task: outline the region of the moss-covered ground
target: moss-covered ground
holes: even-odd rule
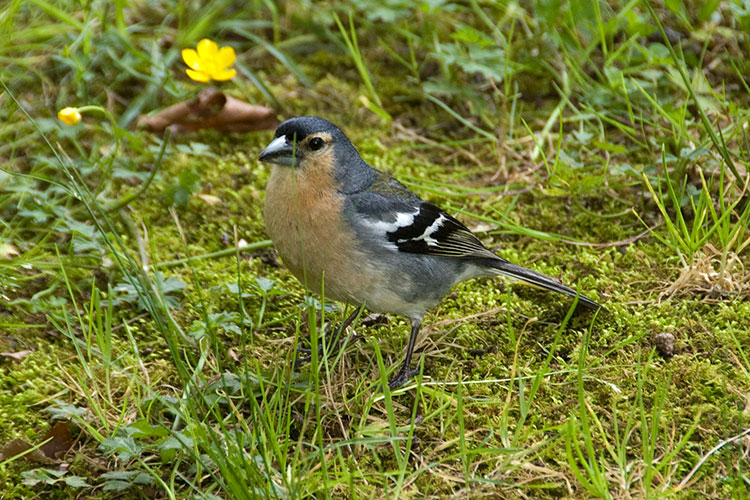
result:
[[[357,4],[244,2],[83,3],[16,0],[1,8],[4,93],[0,100],[0,446],[17,439],[40,445],[57,420],[70,421],[71,436],[51,435],[60,453],[20,458],[6,448],[0,459],[0,498],[449,498],[747,498],[750,494],[750,321],[746,202],[748,93],[747,18],[740,1],[648,3],[528,2],[363,2]],[[161,138],[136,127],[136,117],[193,96],[201,86],[185,78],[178,52],[206,37],[236,48],[239,75],[220,89],[246,101],[275,107],[282,118],[311,113],[338,123],[366,160],[465,222],[498,255],[562,280],[603,304],[607,311],[571,315],[568,298],[489,278],[461,283],[428,315],[416,348],[422,374],[400,391],[383,391],[383,383],[403,359],[409,327],[405,317],[361,317],[350,330],[357,336],[337,355],[292,369],[296,345],[314,341],[348,315],[345,305],[315,301],[277,259],[264,232],[262,211],[268,168],[256,159],[274,131],[238,134],[207,130],[171,136],[160,161]],[[54,118],[62,106],[101,105],[114,119],[92,110],[70,128]],[[155,167],[158,172],[146,190],[120,210],[106,211],[113,202],[137,190]]]

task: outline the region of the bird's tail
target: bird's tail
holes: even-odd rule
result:
[[[592,310],[602,309],[601,305],[584,295],[579,293],[575,290],[564,285],[550,277],[532,270],[509,262],[502,259],[493,259],[490,263],[493,273],[499,275],[518,281],[531,286],[551,291],[574,297],[578,296],[578,304]]]

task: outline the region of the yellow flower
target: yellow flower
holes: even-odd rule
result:
[[[79,123],[81,119],[81,114],[77,108],[71,107],[65,107],[58,112],[58,118],[67,125],[73,125]]]
[[[230,68],[236,58],[234,50],[231,46],[219,48],[217,44],[209,39],[202,39],[197,45],[197,51],[193,49],[182,49],[182,55],[183,59],[190,68],[186,70],[188,76],[195,81],[204,82],[208,82],[212,80],[225,81],[233,78],[236,74],[236,70]]]

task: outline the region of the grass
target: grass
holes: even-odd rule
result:
[[[356,7],[299,0],[288,4],[164,1],[148,5],[15,0],[0,8],[3,95],[0,99],[0,441],[43,445],[46,434],[62,455],[0,456],[0,484],[5,498],[357,498],[385,497],[617,498],[746,498],[750,489],[747,453],[750,331],[747,185],[749,94],[745,37],[750,21],[742,2],[596,2],[460,3],[358,2]],[[573,316],[567,299],[486,279],[462,283],[428,316],[416,347],[421,375],[397,392],[383,387],[403,356],[408,330],[405,318],[357,318],[345,349],[293,370],[296,345],[322,345],[351,310],[312,296],[273,258],[262,224],[263,193],[269,171],[255,159],[272,133],[228,134],[207,131],[160,139],[134,127],[138,116],[192,96],[200,88],[184,77],[179,51],[206,36],[236,49],[238,77],[221,87],[238,98],[273,106],[284,116],[319,114],[341,125],[367,161],[404,181],[420,195],[458,215],[499,255],[560,278],[607,305],[608,313]],[[82,123],[67,128],[54,118],[64,106],[88,106]],[[676,343],[671,357],[656,349],[656,334],[670,334]],[[56,434],[55,421],[69,421],[73,437]]]

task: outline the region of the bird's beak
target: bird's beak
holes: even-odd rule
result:
[[[281,136],[274,139],[259,155],[259,161],[266,162],[287,166],[293,166],[295,163],[295,149],[292,145],[288,144],[286,136]]]

